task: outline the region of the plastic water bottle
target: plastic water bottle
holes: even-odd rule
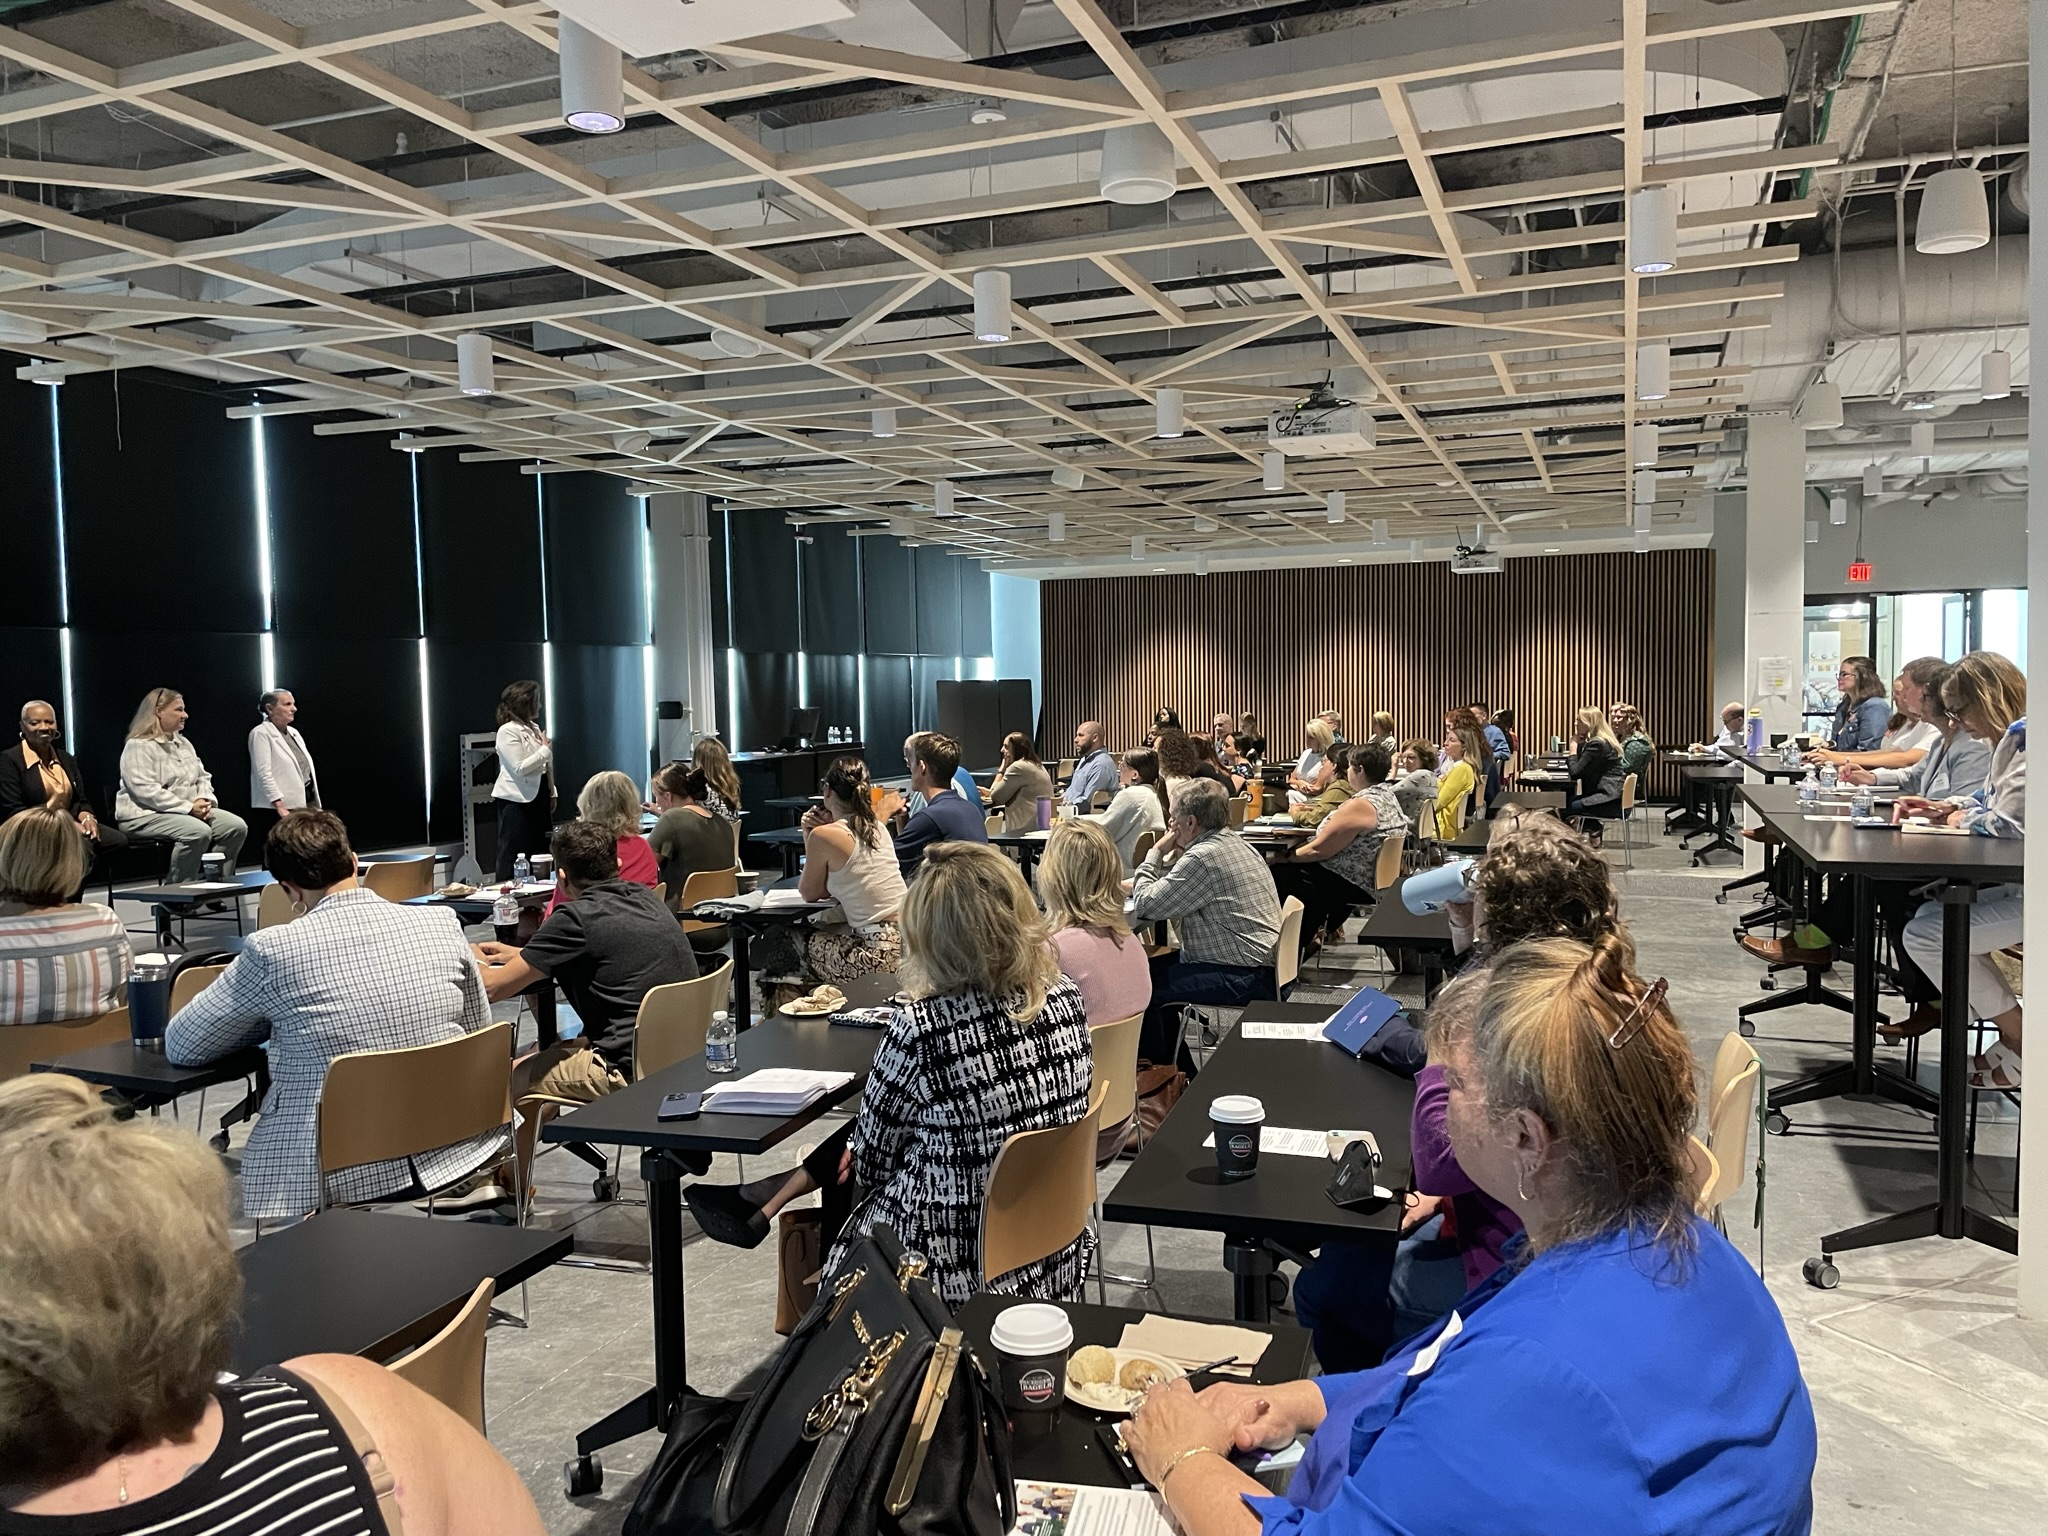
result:
[[[1832,764],[1824,764],[1820,771],[1820,788],[1824,791],[1831,791],[1838,787],[1839,781],[1839,772],[1836,766]]]
[[[509,891],[501,891],[493,903],[492,922],[494,927],[501,930],[516,929],[519,918],[519,910],[517,901]]]
[[[731,1074],[737,1067],[736,1031],[730,1016],[726,1011],[718,1011],[713,1014],[707,1034],[705,1052],[707,1069],[714,1074]]]
[[[1820,787],[1814,768],[1809,767],[1806,776],[1800,783],[1798,789],[1798,799],[1804,805],[1809,805],[1817,800]]]
[[[516,856],[513,868],[513,880],[518,885],[523,886],[531,882],[531,865],[528,855],[522,852]]]
[[[1854,819],[1865,819],[1872,815],[1874,804],[1874,797],[1870,787],[1858,785],[1855,790],[1851,802],[1851,814]]]

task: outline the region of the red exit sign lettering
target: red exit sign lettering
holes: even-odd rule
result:
[[[1847,569],[1847,581],[1854,584],[1869,584],[1873,579],[1874,570],[1872,562],[1859,560],[1851,563]]]

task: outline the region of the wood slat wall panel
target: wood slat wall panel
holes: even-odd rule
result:
[[[1577,707],[1625,698],[1637,703],[1659,743],[1680,746],[1713,734],[1717,703],[1712,697],[1714,551],[1686,550],[1510,560],[1499,575],[1453,576],[1442,562],[1042,581],[1043,749],[1049,759],[1071,753],[1071,731],[1081,719],[1100,718],[1113,745],[1141,741],[1157,707],[1173,706],[1189,729],[1203,730],[1216,709],[1257,712],[1276,758],[1299,753],[1301,724],[1320,708],[1336,708],[1356,740],[1375,710],[1389,709],[1401,735],[1439,737],[1444,709],[1478,698],[1516,710],[1518,736],[1528,749],[1564,734]],[[1648,793],[1675,794],[1676,770],[1658,766]]]

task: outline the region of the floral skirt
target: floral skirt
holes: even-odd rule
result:
[[[845,982],[878,972],[895,972],[901,957],[900,930],[895,922],[885,922],[863,932],[841,922],[814,928],[807,937],[804,961],[805,976],[817,982]]]

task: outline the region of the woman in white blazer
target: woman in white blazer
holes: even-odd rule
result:
[[[501,767],[492,793],[498,812],[496,879],[510,880],[518,853],[530,856],[548,851],[553,795],[551,780],[552,747],[540,723],[540,687],[535,680],[521,680],[504,688],[498,708],[495,746]]]
[[[294,811],[322,807],[316,768],[302,734],[292,725],[297,711],[294,695],[289,690],[270,690],[262,694],[258,705],[262,718],[249,734],[251,827],[260,848],[275,822]]]

